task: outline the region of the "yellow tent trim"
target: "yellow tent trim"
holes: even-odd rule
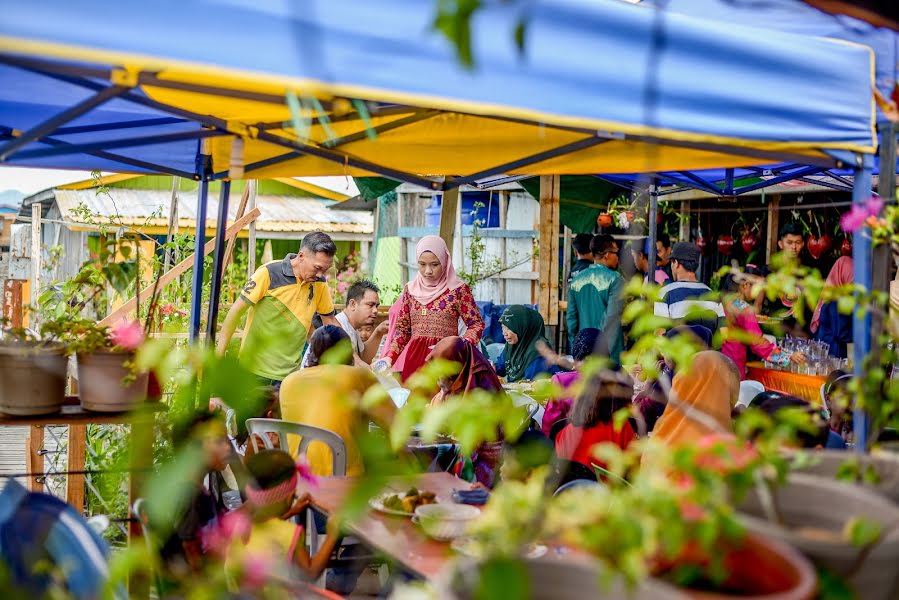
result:
[[[79,60],[109,65],[120,65],[131,71],[161,71],[156,77],[169,81],[217,86],[283,96],[290,89],[328,101],[335,96],[359,98],[476,115],[505,117],[527,121],[538,127],[540,123],[659,138],[659,143],[669,140],[684,142],[716,144],[770,151],[837,149],[873,154],[876,150],[873,102],[870,144],[858,145],[826,140],[803,142],[756,140],[704,134],[609,121],[553,114],[513,107],[392,91],[353,85],[334,83],[241,70],[232,70],[186,61],[179,61],[128,53],[106,51],[71,45],[25,40],[10,36],[0,36],[0,50],[25,53],[67,60]],[[165,89],[174,106],[194,110],[193,101],[203,94]],[[236,114],[234,109],[248,102],[215,96],[219,110],[212,114],[223,118]],[[870,65],[873,86],[873,51]],[[146,86],[142,88],[149,94],[153,86]]]
[[[316,195],[320,197],[340,202],[350,199],[350,196],[316,185],[312,183],[288,177],[278,177],[273,180]]]
[[[105,185],[115,183],[143,176],[139,174],[112,174],[99,177],[99,185]],[[57,186],[58,189],[71,190],[82,190],[97,187],[98,181],[93,178],[64,185]]]

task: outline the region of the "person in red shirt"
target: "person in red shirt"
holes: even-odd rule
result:
[[[603,370],[593,377],[575,403],[569,415],[569,423],[559,434],[556,439],[556,452],[558,457],[580,463],[592,468],[592,464],[604,465],[592,456],[592,449],[595,445],[605,442],[612,442],[624,450],[637,436],[629,420],[616,430],[613,420],[614,414],[619,410],[630,406],[633,393],[633,381],[626,373],[619,371]]]

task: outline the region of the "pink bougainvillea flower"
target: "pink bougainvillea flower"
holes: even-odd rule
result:
[[[110,335],[111,340],[114,345],[126,350],[135,350],[140,347],[144,340],[144,333],[142,325],[135,321],[123,321],[111,328]]]
[[[298,461],[296,466],[298,475],[300,480],[308,483],[311,487],[316,488],[318,487],[318,478],[313,472],[305,456]]]
[[[161,306],[159,311],[164,315],[168,316],[174,314],[176,310],[173,304],[169,303]]]
[[[853,205],[850,210],[842,215],[840,222],[842,230],[847,233],[853,233],[862,227],[867,223],[872,225],[876,223],[884,204],[883,200],[878,197],[872,197],[866,203],[859,205]]]
[[[706,511],[700,505],[683,499],[680,503],[681,516],[687,521],[700,521],[706,517]]]
[[[248,516],[243,511],[233,511],[226,514],[214,524],[203,531],[202,538],[203,547],[208,551],[222,556],[226,554],[233,541],[247,539],[252,524]]]

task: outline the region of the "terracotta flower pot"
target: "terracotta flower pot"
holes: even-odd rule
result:
[[[147,398],[149,377],[147,373],[133,375],[125,363],[134,358],[133,354],[128,354],[109,352],[98,352],[96,354],[77,354],[79,387],[79,394],[82,407],[88,410],[100,412],[119,412],[129,410],[137,404],[144,402]],[[130,379],[130,383],[123,383]]]
[[[809,600],[815,597],[817,586],[817,578],[813,565],[801,554],[787,544],[757,535],[748,535],[739,545],[727,551],[725,558],[725,568],[728,573],[727,579],[719,586],[721,591],[703,591],[692,589],[685,590],[690,597],[699,600],[722,600],[736,598],[759,600]]]
[[[567,556],[560,558],[547,556],[539,559],[522,559],[522,565],[527,572],[530,600],[580,600],[599,597],[605,600],[685,600],[690,597],[671,585],[652,579],[646,580],[631,588],[619,577],[606,582],[601,581],[601,564],[586,558]],[[476,597],[479,580],[479,565],[475,560],[465,559],[452,562],[435,582],[437,596],[443,600],[472,600]]]
[[[725,256],[730,256],[732,252],[735,242],[734,238],[730,235],[727,234],[719,236],[717,243],[717,247],[719,252]]]
[[[601,213],[597,219],[597,223],[599,227],[606,228],[612,226],[612,215],[608,213]]]
[[[739,509],[747,526],[752,532],[782,541],[798,549],[818,566],[824,568],[846,581],[857,597],[866,600],[887,600],[899,593],[899,508],[884,497],[858,486],[806,474],[791,474],[785,485],[776,488],[773,492],[774,501],[784,521],[784,525],[770,522],[765,518],[761,500],[755,491],[749,494]],[[880,525],[885,535],[868,550],[853,545],[842,537],[842,531],[851,517],[863,517]]]
[[[826,234],[824,234],[819,237],[809,236],[807,243],[807,247],[810,255],[815,259],[819,259],[832,249],[832,239]]]
[[[0,344],[0,412],[17,416],[28,416],[48,414],[58,412],[65,399],[67,360],[64,347],[58,344],[48,346],[26,343]]]
[[[888,498],[899,506],[899,454],[888,452],[875,452],[863,455],[834,450],[816,450],[809,453],[811,461],[804,461],[798,470],[803,473],[831,479],[836,481],[837,472],[849,461],[857,461],[859,474],[876,475],[876,482],[867,482],[863,476],[856,484],[876,492]],[[851,482],[846,485],[856,485]]]

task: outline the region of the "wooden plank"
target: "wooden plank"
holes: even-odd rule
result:
[[[59,413],[48,415],[20,417],[0,414],[0,425],[18,425],[31,426],[33,435],[35,427],[39,429],[36,439],[31,439],[31,445],[35,452],[41,448],[43,443],[43,431],[38,428],[49,425],[110,424],[125,424],[130,423],[142,412],[152,413],[167,410],[167,406],[161,402],[154,402],[141,405],[141,411],[135,410],[125,412],[103,413],[84,410],[79,404],[65,404]],[[40,470],[40,465],[33,465]],[[32,461],[36,457],[32,456]]]
[[[66,477],[66,501],[74,507],[81,514],[84,510],[84,474],[72,474],[73,471],[84,471],[86,455],[86,424],[74,424],[69,426],[68,431],[67,467],[69,473]]]
[[[460,188],[455,188],[448,191],[444,191],[442,201],[440,219],[439,236],[445,241],[448,248],[452,250],[454,246],[455,230],[456,232],[457,215],[459,208]]]
[[[499,191],[499,225],[501,230],[505,230],[507,226],[508,196],[508,191]],[[506,281],[500,280],[499,300],[501,304],[506,304],[507,288]],[[506,238],[502,238],[500,253],[503,263],[507,265],[508,257],[508,251]]]
[[[779,229],[779,209],[781,197],[778,193],[772,196],[768,209],[766,251],[766,263],[770,264],[772,258],[779,250],[777,245]]]
[[[481,237],[486,238],[515,239],[532,239],[538,236],[538,231],[533,229],[512,229],[490,228],[482,228],[479,233]],[[419,239],[428,235],[439,235],[439,228],[431,227],[407,227],[398,227],[398,236],[413,239]],[[462,235],[465,237],[470,237],[473,229],[469,224],[462,227]],[[642,239],[644,236],[632,236],[636,239]]]
[[[256,227],[255,220],[249,224],[248,231],[248,275],[247,279],[250,279],[256,270]],[[252,211],[256,208],[256,198],[258,186],[257,180],[250,180],[247,186],[251,188],[248,204],[248,208]]]
[[[679,223],[679,228],[678,241],[691,241],[690,228],[690,214],[692,206],[692,201],[684,201],[681,206],[681,217]]]
[[[193,266],[193,254],[191,254],[158,279],[160,290]],[[132,297],[99,322],[99,326],[107,326],[137,308],[137,297]],[[254,221],[261,214],[258,208],[254,208],[248,214],[234,222],[225,232],[225,239],[232,239],[246,225]],[[140,297],[147,298],[152,293],[156,282],[150,284],[140,292]],[[215,245],[215,238],[211,238],[204,247],[204,256],[212,252]]]
[[[24,280],[8,279],[4,281],[3,296],[3,317],[7,320],[10,327],[17,328],[22,327],[24,322],[23,302]]]
[[[247,181],[243,192],[235,215],[235,219],[239,219],[244,216],[248,204],[250,192],[250,185]],[[222,272],[223,276],[232,257],[237,239],[236,236],[229,239],[227,244],[222,266]]]
[[[560,177],[555,175],[540,176],[540,199],[539,237],[540,243],[539,270],[540,278],[538,300],[538,307],[546,325],[552,327],[558,325],[559,291],[559,211]]]
[[[32,203],[31,244],[31,276],[30,303],[34,310],[30,313],[29,325],[32,329],[37,330],[39,326],[37,308],[39,304],[40,290],[40,278],[42,265],[41,246],[41,229],[42,207],[40,203]]]
[[[32,425],[29,429],[29,433],[26,439],[26,471],[29,473],[44,473],[44,458],[41,452],[44,445],[44,430],[42,426]],[[44,488],[43,477],[34,476],[29,478],[28,485],[29,490],[33,492],[43,492]]]

